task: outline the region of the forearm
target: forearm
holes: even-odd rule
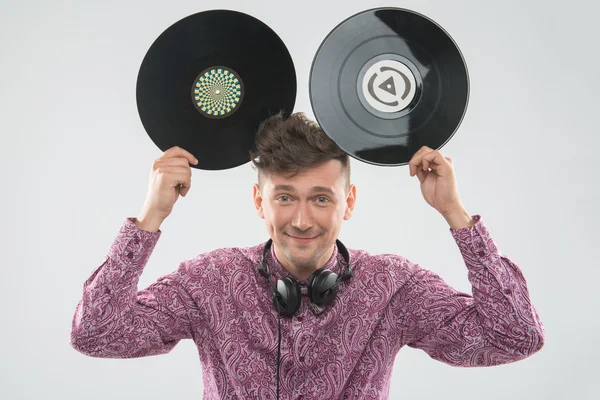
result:
[[[544,333],[543,326],[530,299],[526,280],[518,265],[500,252],[485,224],[480,220],[481,216],[477,215],[473,219],[475,223],[473,227],[452,232],[468,270],[468,278],[472,286],[472,293],[479,316],[478,320],[488,333],[488,339],[495,338],[494,344],[499,347],[525,356],[535,353],[544,343]]]
[[[140,300],[146,298],[139,295],[137,285],[141,274],[161,233],[151,233],[134,227],[134,219],[130,218],[120,230],[103,263],[95,269],[84,283],[82,297],[77,306],[72,320],[71,345],[82,353],[99,357],[128,357],[140,351],[136,346],[136,333],[133,328],[133,319],[137,318],[138,323],[146,318],[143,314],[147,312],[149,319],[153,314],[149,308],[146,312]],[[112,343],[115,349],[108,348]],[[157,342],[148,337],[148,341]]]
[[[411,276],[411,283],[402,294],[402,300],[417,307],[411,318],[416,322],[410,335],[409,346],[422,349],[435,359],[456,366],[491,366],[517,361],[535,353],[544,345],[544,328],[530,299],[526,281],[519,267],[511,260],[500,253],[479,215],[473,215],[473,227],[451,231],[458,245],[468,271],[468,278],[472,287],[472,295],[456,290],[443,281],[441,277],[431,271],[420,270]]]

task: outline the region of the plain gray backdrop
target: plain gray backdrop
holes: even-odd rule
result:
[[[460,47],[468,65],[471,89],[468,111],[457,133],[440,151],[454,160],[460,194],[469,214],[482,214],[500,250],[520,266],[529,284],[530,296],[545,326],[547,338],[543,350],[522,362],[489,368],[468,369],[446,366],[418,350],[403,348],[396,357],[390,393],[391,399],[599,399],[598,282],[599,167],[598,162],[599,50],[598,3],[591,0],[553,1],[321,1],[96,1],[2,1],[0,17],[0,104],[2,215],[0,399],[202,399],[203,388],[201,366],[193,341],[183,341],[168,355],[126,360],[89,358],[69,346],[71,320],[85,281],[102,260],[126,217],[138,215],[145,198],[151,164],[161,153],[142,128],[134,99],[138,67],[151,44],[167,27],[190,14],[216,8],[239,10],[262,20],[278,33],[288,47],[296,66],[298,92],[295,109],[313,116],[308,96],[309,69],[318,45],[337,24],[353,14],[373,7],[392,6],[411,9],[432,18],[448,31]],[[408,167],[376,167],[352,160],[353,181],[357,186],[357,203],[354,216],[344,224],[340,237],[348,247],[400,254],[441,275],[451,286],[471,292],[464,262],[443,218],[422,199],[417,178],[409,176]],[[180,199],[162,227],[163,234],[139,281],[140,290],[177,267],[179,262],[218,247],[253,245],[267,239],[263,220],[257,216],[252,203],[252,187],[257,175],[248,164],[230,170],[211,172],[194,170],[190,195]]]

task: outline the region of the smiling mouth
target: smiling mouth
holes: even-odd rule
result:
[[[313,237],[296,237],[288,234],[288,236],[289,236],[293,239],[301,241],[308,241],[314,239],[318,237],[318,235]]]

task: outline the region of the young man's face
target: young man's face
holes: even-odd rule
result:
[[[330,160],[320,166],[302,171],[292,178],[282,175],[271,174],[262,177],[262,191],[258,185],[254,185],[254,200],[259,216],[264,219],[269,234],[273,241],[276,254],[281,263],[291,272],[298,271],[301,280],[306,278],[300,271],[312,271],[327,262],[331,255],[332,246],[337,238],[343,221],[350,219],[356,197],[356,188],[352,184],[346,193],[345,178],[342,173],[342,163],[337,160]]]

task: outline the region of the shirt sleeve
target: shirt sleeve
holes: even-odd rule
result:
[[[425,269],[417,268],[402,294],[402,301],[407,303],[414,323],[411,335],[412,339],[406,344],[410,347],[421,349],[434,359],[453,366],[468,367],[492,366],[514,362],[526,358],[543,348],[545,337],[544,327],[530,299],[526,281],[519,267],[512,261],[500,253],[480,215],[474,215],[475,226],[450,231],[458,246],[468,271],[468,278],[472,286],[472,295],[455,290],[443,281],[437,274]]]
[[[161,234],[160,230],[156,232],[145,231],[135,225],[135,218],[127,218],[104,260],[84,283],[82,297],[76,307],[72,322],[70,343],[73,348],[86,355],[101,358],[133,358],[164,354],[172,350],[180,340],[191,337],[189,311],[194,306],[194,302],[181,284],[182,273],[180,269],[159,278],[145,289],[138,291],[137,286],[141,274]]]

